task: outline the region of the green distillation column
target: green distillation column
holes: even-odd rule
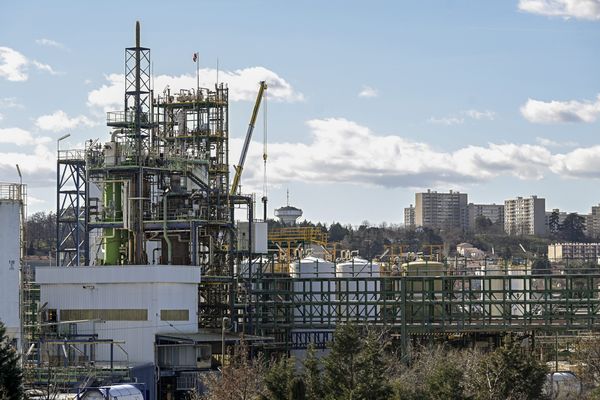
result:
[[[122,190],[121,192],[122,183],[118,182],[106,182],[104,190],[104,195],[103,204],[108,211],[106,215],[106,222],[122,222],[123,218],[122,205]],[[120,251],[123,241],[123,235],[125,231],[121,229],[109,228],[103,228],[104,265],[116,265],[120,264]]]

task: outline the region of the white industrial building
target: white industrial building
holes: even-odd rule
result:
[[[120,345],[113,349],[114,362],[126,362],[130,365],[155,363],[155,338],[157,334],[194,333],[198,332],[198,284],[200,280],[200,268],[189,266],[169,266],[127,265],[129,266],[65,267],[38,268],[36,272],[36,280],[40,287],[40,302],[45,305],[51,323],[53,318],[62,326],[68,325],[71,335],[75,329],[77,335],[97,335],[98,340],[111,339]],[[95,356],[98,361],[109,361],[111,349],[107,346],[98,345]]]

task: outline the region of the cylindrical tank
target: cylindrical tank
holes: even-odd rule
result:
[[[405,288],[396,288],[397,293],[404,289],[406,292],[406,320],[410,323],[429,323],[434,322],[436,318],[441,318],[443,311],[443,305],[433,303],[442,299],[444,281],[440,278],[446,275],[446,265],[440,262],[424,260],[418,260],[402,264],[405,277]]]
[[[292,347],[304,347],[305,343],[316,342],[333,333],[333,326],[336,322],[337,318],[335,303],[336,296],[335,277],[335,264],[316,257],[306,257],[290,264],[290,275],[292,279],[292,298],[293,312],[291,316],[293,324],[301,325],[305,328],[291,330]],[[304,359],[305,350],[300,350],[292,353],[300,359]]]
[[[20,347],[20,325],[21,325],[19,308],[20,292],[21,249],[20,239],[21,235],[20,231],[21,227],[21,202],[16,200],[2,199],[0,202],[0,253],[1,257],[0,264],[0,319],[5,325],[8,335],[10,339],[16,338]]]
[[[335,282],[329,279],[335,277],[335,264],[316,257],[306,257],[290,264],[290,275],[293,279],[293,292],[294,314],[293,318],[296,323],[309,324],[325,324],[334,323],[336,318],[332,304],[335,300]]]
[[[132,385],[128,384],[119,384],[121,385],[105,386],[103,387],[86,389],[83,393],[79,395],[79,399],[84,400],[144,400],[143,395],[139,389]]]
[[[104,187],[103,200],[103,204],[106,222],[115,222],[122,221],[123,217],[122,208],[122,191],[120,182],[107,182]],[[120,251],[123,240],[124,233],[122,229],[106,228],[103,231],[103,239],[104,261],[104,265],[115,265],[120,264]]]
[[[530,304],[527,303],[530,299],[530,285],[529,270],[522,268],[513,268],[508,271],[510,277],[510,294],[512,305],[512,316],[521,316],[529,312],[530,308]]]
[[[336,277],[345,279],[336,280],[337,285],[336,292],[338,307],[339,321],[375,321],[380,313],[380,308],[378,303],[380,298],[380,281],[375,278],[380,278],[380,265],[357,257],[352,258],[336,265]]]

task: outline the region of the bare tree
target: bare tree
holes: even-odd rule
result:
[[[261,355],[251,358],[248,357],[248,350],[246,344],[242,343],[240,346],[236,346],[234,353],[227,364],[221,368],[220,374],[217,373],[208,375],[203,381],[206,388],[206,393],[201,396],[193,394],[191,400],[256,400],[267,394],[263,378],[265,372],[264,359]]]

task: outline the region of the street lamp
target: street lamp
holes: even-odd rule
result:
[[[71,136],[71,134],[69,133],[62,136],[57,139],[57,156],[59,159],[59,150],[60,142],[65,139]]]

